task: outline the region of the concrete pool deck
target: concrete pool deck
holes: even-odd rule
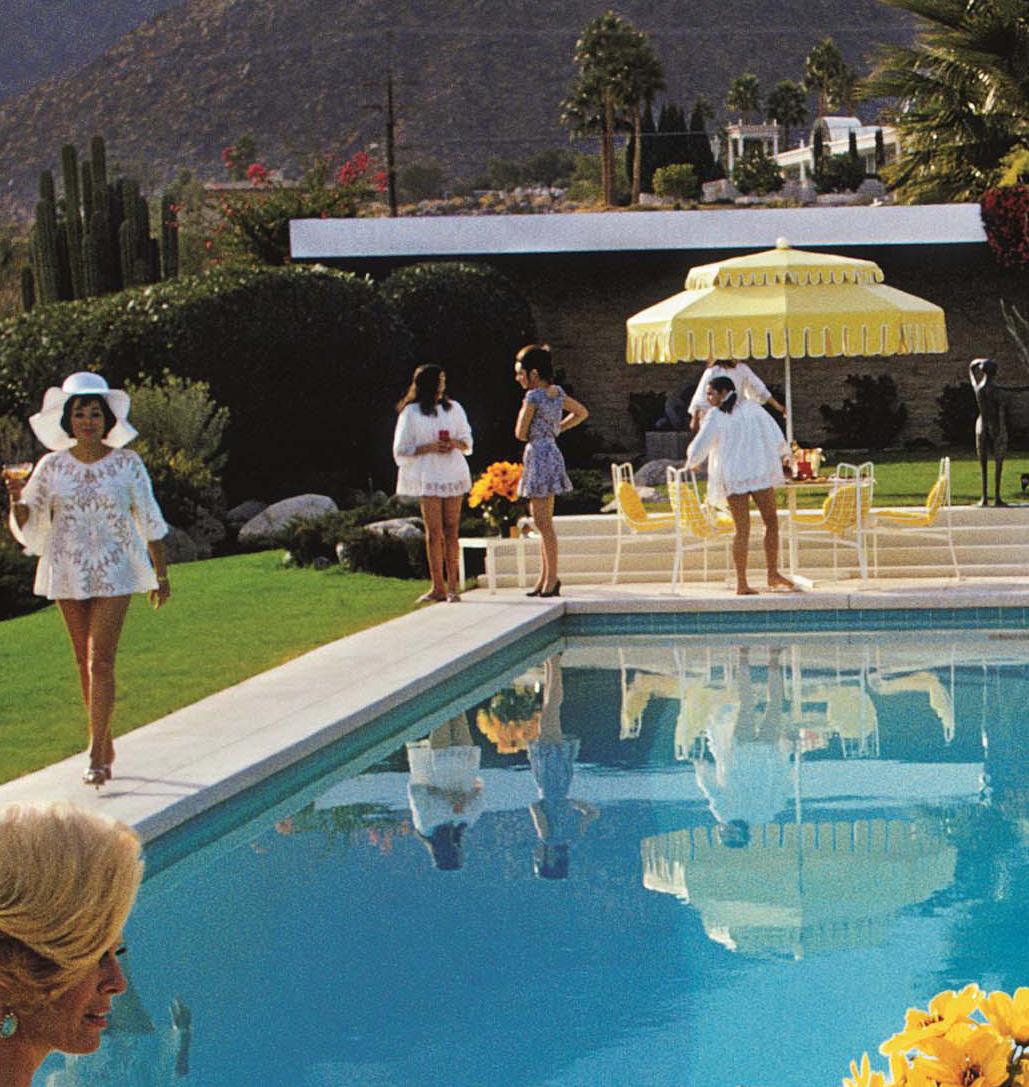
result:
[[[469,591],[460,605],[436,604],[329,644],[168,715],[119,738],[114,780],[98,791],[80,783],[85,760],[82,754],[0,786],[0,803],[64,799],[106,812],[134,826],[147,842],[355,730],[385,712],[434,687],[527,634],[567,615],[591,613],[834,611],[1029,608],[1029,577],[1005,579],[969,579],[958,584],[946,581],[873,580],[864,588],[856,580],[827,583],[804,593],[768,593],[742,598],[721,586],[690,586],[686,592],[673,595],[666,585],[614,585],[571,587],[560,599],[528,600],[520,590]]]

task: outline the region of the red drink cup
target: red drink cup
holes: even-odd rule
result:
[[[438,440],[442,442],[449,441],[450,439],[450,434],[449,430],[445,429],[438,430]]]

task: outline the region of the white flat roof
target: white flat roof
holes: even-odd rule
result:
[[[781,235],[793,246],[856,246],[985,243],[978,204],[949,204],[795,208],[419,217],[356,219],[303,219],[290,222],[291,254],[299,260],[387,257],[463,256],[509,254],[771,248]]]

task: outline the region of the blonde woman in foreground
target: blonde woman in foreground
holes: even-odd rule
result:
[[[11,805],[0,808],[0,1083],[5,1087],[30,1087],[33,1075],[51,1051],[89,1053],[98,1049],[114,999],[127,985],[117,958],[123,952],[122,931],[138,890],[143,868],[139,839],[130,828],[110,818],[63,804]]]

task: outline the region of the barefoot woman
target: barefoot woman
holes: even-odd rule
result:
[[[110,390],[101,376],[84,372],[71,375],[61,387],[47,390],[41,411],[29,419],[38,439],[52,451],[39,460],[28,482],[6,480],[11,506],[10,530],[30,554],[39,555],[34,592],[57,602],[73,645],[88,716],[90,748],[84,783],[99,787],[112,777],[114,754],[111,722],[115,693],[115,653],[132,592],[148,592],[155,607],[163,606],[170,594],[163,543],[168,528],[155,501],[149,477],[138,453],[120,448],[137,435],[127,420],[129,398],[122,390]]]
[[[553,524],[554,495],[573,490],[556,439],[559,434],[588,418],[588,409],[553,382],[553,365],[549,347],[542,345],[526,345],[516,355],[515,378],[526,393],[515,427],[516,438],[526,443],[523,459],[523,473],[519,486],[519,494],[529,499],[531,516],[541,539],[541,571],[536,586],[526,595],[548,597],[560,595],[560,581],[557,571],[558,544]]]
[[[790,451],[784,436],[765,410],[752,400],[739,400],[733,380],[725,376],[715,376],[708,382],[707,399],[713,410],[706,413],[699,432],[687,451],[686,467],[692,468],[709,459],[708,502],[713,505],[727,504],[734,521],[733,557],[737,579],[737,594],[754,594],[747,581],[747,557],[750,528],[749,498],[753,498],[765,527],[764,547],[769,588],[794,589],[793,583],[778,571],[779,532],[774,488],[785,483],[781,459]]]

